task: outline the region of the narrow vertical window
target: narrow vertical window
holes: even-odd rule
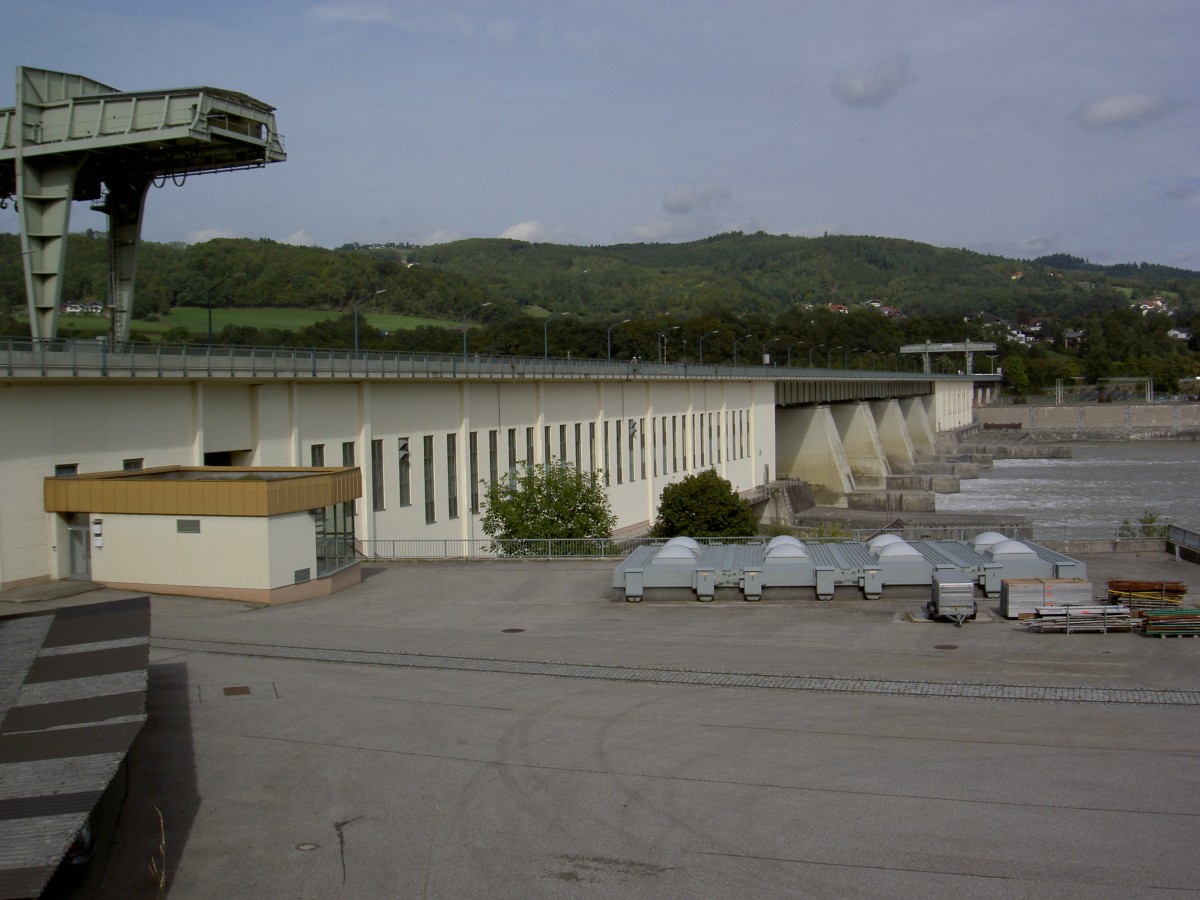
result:
[[[402,437],[398,439],[398,475],[399,503],[400,507],[410,507],[412,502],[411,493],[411,464],[409,442],[409,438]]]
[[[479,484],[480,480],[479,469],[478,432],[472,431],[469,435],[469,470],[470,492],[470,511],[477,514],[480,509]]]
[[[574,449],[576,474],[581,474],[583,470],[582,467],[582,436],[581,423],[574,423],[574,435],[575,445]]]
[[[383,440],[374,438],[371,442],[371,456],[372,508],[375,512],[385,509],[384,453],[383,448]]]
[[[589,472],[596,472],[596,453],[595,449],[596,435],[596,429],[595,422],[588,422],[589,430],[588,444],[589,456]]]
[[[636,423],[635,419],[628,419],[627,426],[629,481],[632,482],[636,480],[635,455]]]
[[[434,436],[423,436],[424,503],[426,524],[433,524],[436,520],[434,469]]]
[[[551,461],[551,426],[545,425],[543,428],[543,463],[549,465]]]
[[[616,420],[615,426],[616,483],[619,485],[623,483],[623,464],[622,441],[622,424],[621,420]]]
[[[353,441],[342,443],[342,463],[343,467],[353,467],[356,465],[355,460],[355,446]]]
[[[534,428],[530,426],[525,428],[525,461],[528,466],[532,466],[535,462],[534,449]]]
[[[447,483],[448,518],[453,519],[458,518],[457,442],[457,434],[451,433],[446,435],[446,444],[447,464],[446,469]]]
[[[515,475],[517,464],[517,437],[515,428],[509,428],[507,434],[508,456],[508,469],[510,477]]]
[[[680,446],[681,452],[681,462],[683,470],[687,472],[688,466],[688,416],[685,414],[680,416],[681,430],[681,442]]]
[[[638,429],[640,445],[639,462],[640,460],[640,476],[642,480],[646,480],[646,439],[645,434],[646,420],[644,417],[639,419],[639,429]]]
[[[566,424],[560,424],[558,432],[559,442],[559,459],[565,463],[568,458],[567,445],[567,428]]]
[[[311,466],[320,468],[325,466],[325,449],[324,444],[313,444],[310,449],[310,454]]]
[[[652,417],[650,425],[651,443],[650,453],[652,462],[652,474],[657,477],[659,473],[658,462],[658,443],[656,423],[656,417]]]
[[[662,473],[665,476],[669,474],[667,431],[667,416],[661,416],[661,433]]]
[[[611,484],[610,469],[610,456],[609,421],[603,422],[603,472],[604,482],[607,487]]]
[[[498,430],[489,430],[489,484],[495,484],[498,479]]]
[[[678,445],[677,418],[674,414],[671,418],[671,450],[672,472],[676,474],[679,470]]]

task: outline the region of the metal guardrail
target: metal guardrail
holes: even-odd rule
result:
[[[620,559],[640,546],[663,544],[665,539],[642,536],[629,538],[508,540],[483,538],[473,539],[381,539],[356,541],[359,556],[368,560],[525,559]],[[815,529],[807,535],[802,528],[792,531],[799,539],[825,543],[846,542],[866,542],[880,534],[896,534],[908,541],[970,541],[983,532],[995,531],[1011,538],[1041,543],[1072,541],[1112,541],[1132,538],[1120,525],[1091,528],[1020,525],[1005,524],[996,526],[909,526],[901,528],[856,529],[839,533]],[[697,538],[699,544],[766,544],[773,536],[765,534],[738,538]],[[1193,542],[1190,546],[1200,549],[1200,535],[1187,531]]]
[[[1200,533],[1177,525],[1168,525],[1167,534],[1167,541],[1181,548],[1200,553]]]
[[[346,379],[367,377],[407,379],[451,378],[508,379],[630,379],[750,379],[776,381],[813,379],[828,380],[970,380],[973,376],[939,375],[907,371],[801,368],[754,365],[699,365],[691,363],[658,363],[641,360],[604,360],[363,351],[332,349],[120,342],[97,339],[34,340],[30,338],[0,337],[0,370],[9,376],[133,377],[150,378],[175,377],[252,378],[270,377]]]

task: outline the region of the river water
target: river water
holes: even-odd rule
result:
[[[937,494],[936,506],[939,511],[1027,516],[1036,526],[1088,529],[1116,526],[1127,520],[1135,522],[1146,512],[1193,530],[1200,530],[1200,441],[1066,443],[1073,453],[1071,459],[996,460],[992,469],[981,469],[979,479],[962,479],[960,494]]]

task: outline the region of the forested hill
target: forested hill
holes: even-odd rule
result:
[[[1067,256],[1022,261],[898,239],[851,236],[808,238],[763,234],[728,233],[684,244],[628,244],[586,247],[495,239],[473,239],[412,250],[411,260],[480,283],[488,293],[521,303],[611,316],[667,310],[713,311],[723,307],[770,314],[797,303],[852,305],[874,299],[908,313],[969,315],[984,310],[1008,318],[1031,314],[1077,315],[1144,295],[1169,292],[1200,302],[1200,272],[1144,264],[1105,267]]]
[[[373,296],[373,309],[453,321],[483,303],[493,304],[492,312],[533,307],[603,321],[673,311],[679,314],[777,314],[801,304],[854,306],[870,299],[917,316],[969,316],[984,311],[1014,321],[1045,315],[1070,319],[1160,293],[1184,314],[1200,312],[1200,272],[1143,264],[1100,266],[1067,255],[1018,260],[890,238],[843,236],[805,238],[761,233],[728,233],[689,243],[580,246],[529,243],[503,239],[474,239],[417,248],[349,245],[336,249],[291,246],[263,239],[219,239],[193,245],[144,242],[139,257],[135,315],[162,314],[176,306],[265,307],[348,310],[354,302]],[[104,303],[107,291],[106,239],[102,233],[71,234],[63,302]],[[24,290],[16,235],[0,233],[0,303],[23,308]]]

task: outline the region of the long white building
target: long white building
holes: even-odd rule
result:
[[[0,588],[73,577],[129,586],[254,599],[288,599],[327,589],[312,586],[337,569],[322,564],[321,540],[334,532],[361,541],[479,538],[480,487],[524,463],[566,459],[584,471],[601,471],[620,530],[635,530],[652,523],[664,485],[711,467],[745,493],[781,477],[804,477],[837,491],[878,471],[898,471],[932,449],[931,434],[970,424],[975,393],[973,379],[905,373],[844,372],[517,359],[490,360],[312,351],[265,351],[127,346],[119,354],[90,342],[55,344],[12,341],[0,348]],[[208,480],[195,467],[232,467],[224,481],[254,479],[254,470],[359,470],[362,487],[350,501],[343,482],[326,494],[331,511],[323,521],[312,500],[294,499],[263,515],[264,532],[247,525],[242,541],[269,540],[277,556],[271,571],[242,572],[236,559],[240,545],[250,557],[267,551],[229,541],[231,523],[243,507],[156,506],[153,471],[163,467],[192,467],[161,478]],[[63,493],[58,482],[112,471],[127,475],[98,481],[86,493]],[[148,563],[147,555],[193,560],[174,581]],[[124,484],[144,487],[143,500],[118,499]],[[157,573],[138,579],[139,567]]]

